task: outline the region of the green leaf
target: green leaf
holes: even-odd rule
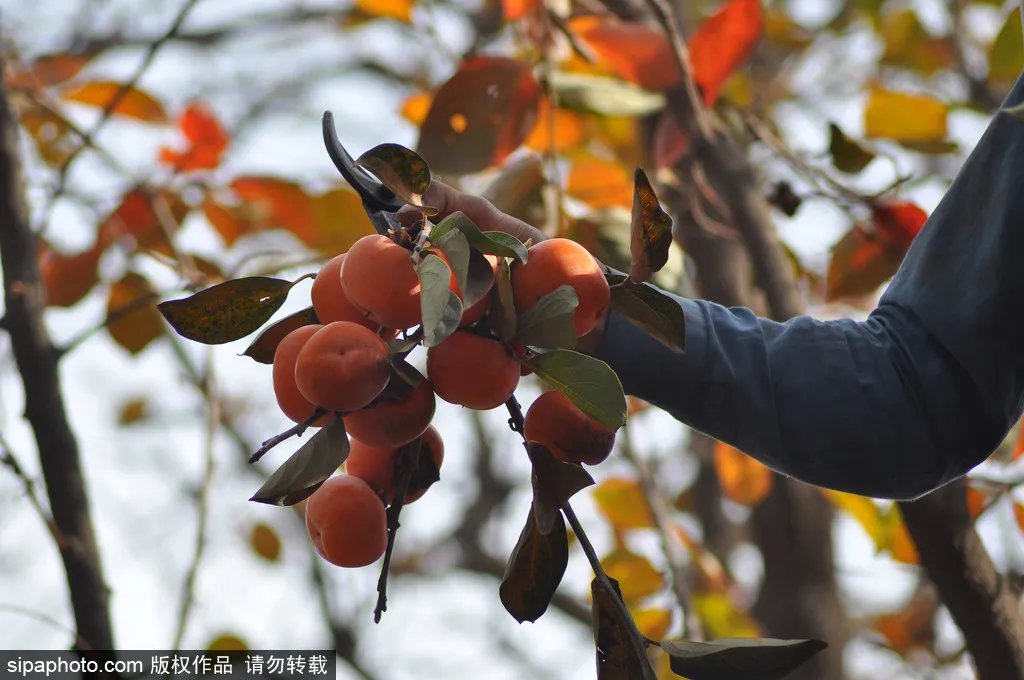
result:
[[[511,341],[521,344],[550,349],[564,348],[571,349],[577,344],[573,316],[578,303],[578,297],[573,287],[569,285],[561,285],[553,291],[541,297],[535,305],[521,315],[517,321],[517,329]]]
[[[642,169],[636,168],[634,180],[634,193],[631,220],[631,240],[630,245],[631,257],[630,278],[637,283],[642,283],[649,279],[651,274],[661,269],[668,261],[670,247],[672,243],[672,219],[662,208],[646,174]]]
[[[670,348],[679,351],[685,349],[685,314],[679,303],[658,289],[648,284],[629,286],[618,285],[626,278],[620,275],[606,275],[611,287],[611,308]]]
[[[1008,14],[1002,27],[990,46],[988,52],[988,83],[1013,83],[1019,75],[1021,64],[1024,60],[1024,36],[1022,30],[1020,8],[1015,6]]]
[[[510,557],[499,590],[500,599],[505,608],[518,622],[535,621],[545,612],[565,572],[568,558],[568,543],[565,525],[560,513],[553,518],[551,530],[544,534],[538,529],[533,506],[517,543]]]
[[[371,172],[400,199],[418,208],[427,215],[436,215],[438,209],[423,205],[423,196],[431,185],[431,172],[425,160],[414,151],[398,144],[386,143],[372,148],[360,156],[356,162]]]
[[[464,291],[466,287],[471,251],[469,243],[465,235],[458,231],[450,231],[432,243],[444,253],[460,291]]]
[[[251,358],[259,363],[272,365],[277,345],[291,332],[303,326],[320,323],[312,307],[305,309],[287,316],[264,329],[252,342],[242,354]]]
[[[591,583],[592,599],[592,622],[597,650],[597,680],[655,680],[656,677],[645,649],[639,646],[636,640],[630,635],[629,628],[634,623],[623,619],[629,614],[624,611],[624,605],[618,607],[616,600],[623,601],[618,582],[613,579],[609,579],[614,590],[610,590],[596,577]]]
[[[560,515],[560,509],[565,502],[579,491],[594,484],[593,478],[582,466],[557,460],[546,447],[535,442],[528,442],[527,449],[532,465],[533,508],[540,533],[546,534],[551,531]]]
[[[671,670],[692,680],[776,680],[782,677],[828,646],[824,642],[817,640],[792,640],[744,638],[714,640],[710,642],[696,642],[685,640],[661,642],[662,649],[669,654]]]
[[[186,298],[162,302],[157,307],[179,335],[195,341],[207,344],[222,344],[244,337],[261,327],[284,302],[294,282],[268,277],[248,277],[228,281],[211,287]]]
[[[470,249],[468,273],[466,282],[462,290],[463,308],[468,309],[481,300],[493,289],[495,280],[494,273],[494,266],[477,249]]]
[[[578,407],[607,428],[614,429],[625,424],[627,411],[625,398],[619,378],[607,364],[597,359],[571,350],[558,349],[537,354],[527,362],[534,372],[564,394]]]
[[[524,264],[527,260],[527,247],[520,241],[511,235],[496,231],[482,232],[473,221],[463,213],[457,211],[447,216],[432,229],[430,235],[431,241],[435,243],[452,230],[460,230],[473,247],[482,253],[513,258]]]
[[[517,316],[514,304],[512,287],[510,277],[510,266],[507,260],[500,260],[495,275],[495,293],[493,297],[489,315],[491,327],[500,340],[508,342],[515,335],[517,326]]]
[[[663,95],[645,90],[628,82],[607,77],[575,73],[557,72],[552,75],[550,83],[557,95],[559,103],[564,108],[608,116],[638,117],[658,112],[664,109],[667,100]]]
[[[423,339],[426,347],[433,347],[440,343],[457,329],[463,312],[463,306],[457,295],[450,289],[451,271],[446,263],[438,256],[427,253],[416,267],[421,285],[421,300]]]
[[[292,505],[311,495],[348,458],[349,442],[341,417],[335,415],[329,424],[321,429],[283,463],[250,499],[251,501],[282,506]]]
[[[834,123],[829,123],[830,137],[829,152],[837,169],[847,174],[856,174],[860,172],[875,158],[875,154],[867,150],[857,142],[845,134],[841,128]]]

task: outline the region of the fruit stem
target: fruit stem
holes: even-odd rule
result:
[[[416,473],[422,448],[422,437],[418,437],[402,447],[395,459],[395,482],[394,500],[387,510],[387,526],[388,538],[377,586],[378,597],[374,612],[374,622],[379,623],[383,614],[387,609],[387,588],[390,566],[397,532],[400,526],[399,517],[412,477]]]
[[[312,415],[303,421],[280,433],[264,441],[261,445],[259,449],[250,456],[248,463],[252,464],[257,462],[270,450],[282,442],[294,436],[301,436],[312,424],[326,413],[326,409],[317,408]]]

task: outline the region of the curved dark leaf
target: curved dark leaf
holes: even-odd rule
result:
[[[606,275],[611,287],[611,308],[664,344],[675,350],[685,350],[686,327],[685,315],[681,306],[669,296],[647,283],[634,286],[619,286],[625,277],[618,275]]]
[[[582,466],[557,460],[546,447],[535,442],[528,442],[527,448],[532,464],[533,508],[540,533],[548,534],[555,525],[556,520],[560,515],[560,509],[565,502],[580,490],[594,484],[593,478]]]
[[[270,477],[249,500],[274,505],[292,505],[311,495],[347,459],[349,452],[349,442],[342,418],[335,415],[330,423],[318,431],[283,464]]]
[[[655,675],[645,649],[639,646],[638,640],[631,635],[629,629],[634,623],[623,619],[628,614],[621,603],[622,597],[618,582],[614,579],[609,578],[614,590],[610,590],[597,577],[591,583],[592,601],[592,622],[597,650],[597,680],[655,680]]]
[[[498,338],[504,341],[509,341],[515,335],[517,324],[517,317],[513,299],[513,295],[510,277],[510,266],[506,260],[500,260],[495,275],[495,292],[493,296],[489,316],[491,326]]]
[[[500,599],[505,608],[518,622],[535,621],[545,612],[565,572],[568,558],[568,543],[565,525],[560,513],[553,518],[551,528],[546,534],[540,532],[535,516],[533,506],[517,543],[510,557],[499,590]]]
[[[631,237],[630,246],[631,258],[630,277],[634,282],[641,283],[647,280],[651,274],[661,269],[667,263],[672,242],[672,219],[662,208],[646,174],[642,169],[637,168],[634,177],[634,189],[631,222]]]
[[[320,323],[312,307],[305,309],[287,316],[264,329],[252,342],[242,354],[251,358],[259,363],[272,365],[277,345],[291,332],[303,326]]]
[[[673,672],[694,680],[778,680],[828,646],[820,640],[793,640],[741,638],[737,639],[721,639],[708,642],[696,642],[685,640],[661,642],[661,647],[670,657],[670,666]]]
[[[159,310],[175,330],[183,337],[206,344],[221,344],[241,338],[253,332],[263,325],[284,302],[293,283],[285,280],[267,277],[248,277],[228,281],[211,287],[186,298],[162,302],[158,306]]]

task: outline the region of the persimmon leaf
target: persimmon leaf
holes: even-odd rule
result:
[[[550,530],[546,533],[541,532],[537,523],[533,506],[517,543],[509,559],[499,590],[500,599],[508,612],[518,621],[536,621],[544,614],[564,574],[568,559],[568,543],[565,525],[560,513],[554,516]]]
[[[658,271],[667,263],[672,242],[672,219],[662,208],[646,174],[642,169],[636,168],[634,180],[634,191],[631,221],[631,256],[630,279],[637,283],[644,283],[651,274]]]
[[[627,411],[625,398],[619,378],[607,364],[595,358],[567,349],[557,349],[537,354],[527,362],[534,372],[564,394],[578,407],[607,428],[614,429],[625,424]]]
[[[277,345],[291,332],[303,326],[320,323],[312,307],[308,307],[281,319],[263,330],[252,342],[242,354],[251,358],[259,363],[272,365]]]
[[[263,325],[284,302],[294,282],[268,277],[247,277],[232,280],[213,286],[186,298],[162,302],[158,305],[158,309],[179,335],[204,344],[223,344],[243,337],[253,332]]]
[[[416,269],[421,285],[421,302],[423,337],[425,347],[432,347],[439,344],[457,329],[463,312],[462,303],[450,287],[451,271],[447,263],[439,257],[428,252],[417,265]]]
[[[820,640],[785,640],[765,638],[737,638],[699,642],[685,640],[661,642],[661,648],[670,655],[670,667],[674,673],[685,676],[691,680],[778,680],[828,646]]]
[[[431,172],[426,162],[418,153],[398,144],[386,143],[372,148],[364,153],[357,159],[357,163],[371,172],[400,199],[429,215],[437,215],[437,209],[423,205],[423,196],[431,185]]]
[[[318,431],[280,466],[249,500],[272,505],[292,505],[311,495],[347,459],[350,446],[342,418],[335,415],[329,424]]]
[[[576,343],[576,336],[574,324],[574,312],[579,303],[575,289],[569,285],[561,285],[550,293],[544,295],[528,310],[517,319],[517,329],[511,341],[521,344],[552,349],[563,348],[572,349]]]

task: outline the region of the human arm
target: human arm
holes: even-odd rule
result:
[[[1018,313],[1024,294],[1024,279],[1013,269],[1024,245],[1024,203],[1014,194],[1024,174],[1024,123],[1000,112],[914,243],[878,308],[862,323],[845,320],[821,322],[803,316],[781,324],[755,317],[748,309],[729,310],[707,302],[679,300],[687,319],[687,352],[674,353],[612,314],[598,355],[617,369],[627,391],[652,401],[695,428],[734,445],[784,473],[815,484],[880,497],[908,498],[920,495],[965,473],[992,452],[1021,413],[1024,388],[1024,321]],[[1011,106],[1024,100],[1024,86],[1019,80],[1006,103]]]

